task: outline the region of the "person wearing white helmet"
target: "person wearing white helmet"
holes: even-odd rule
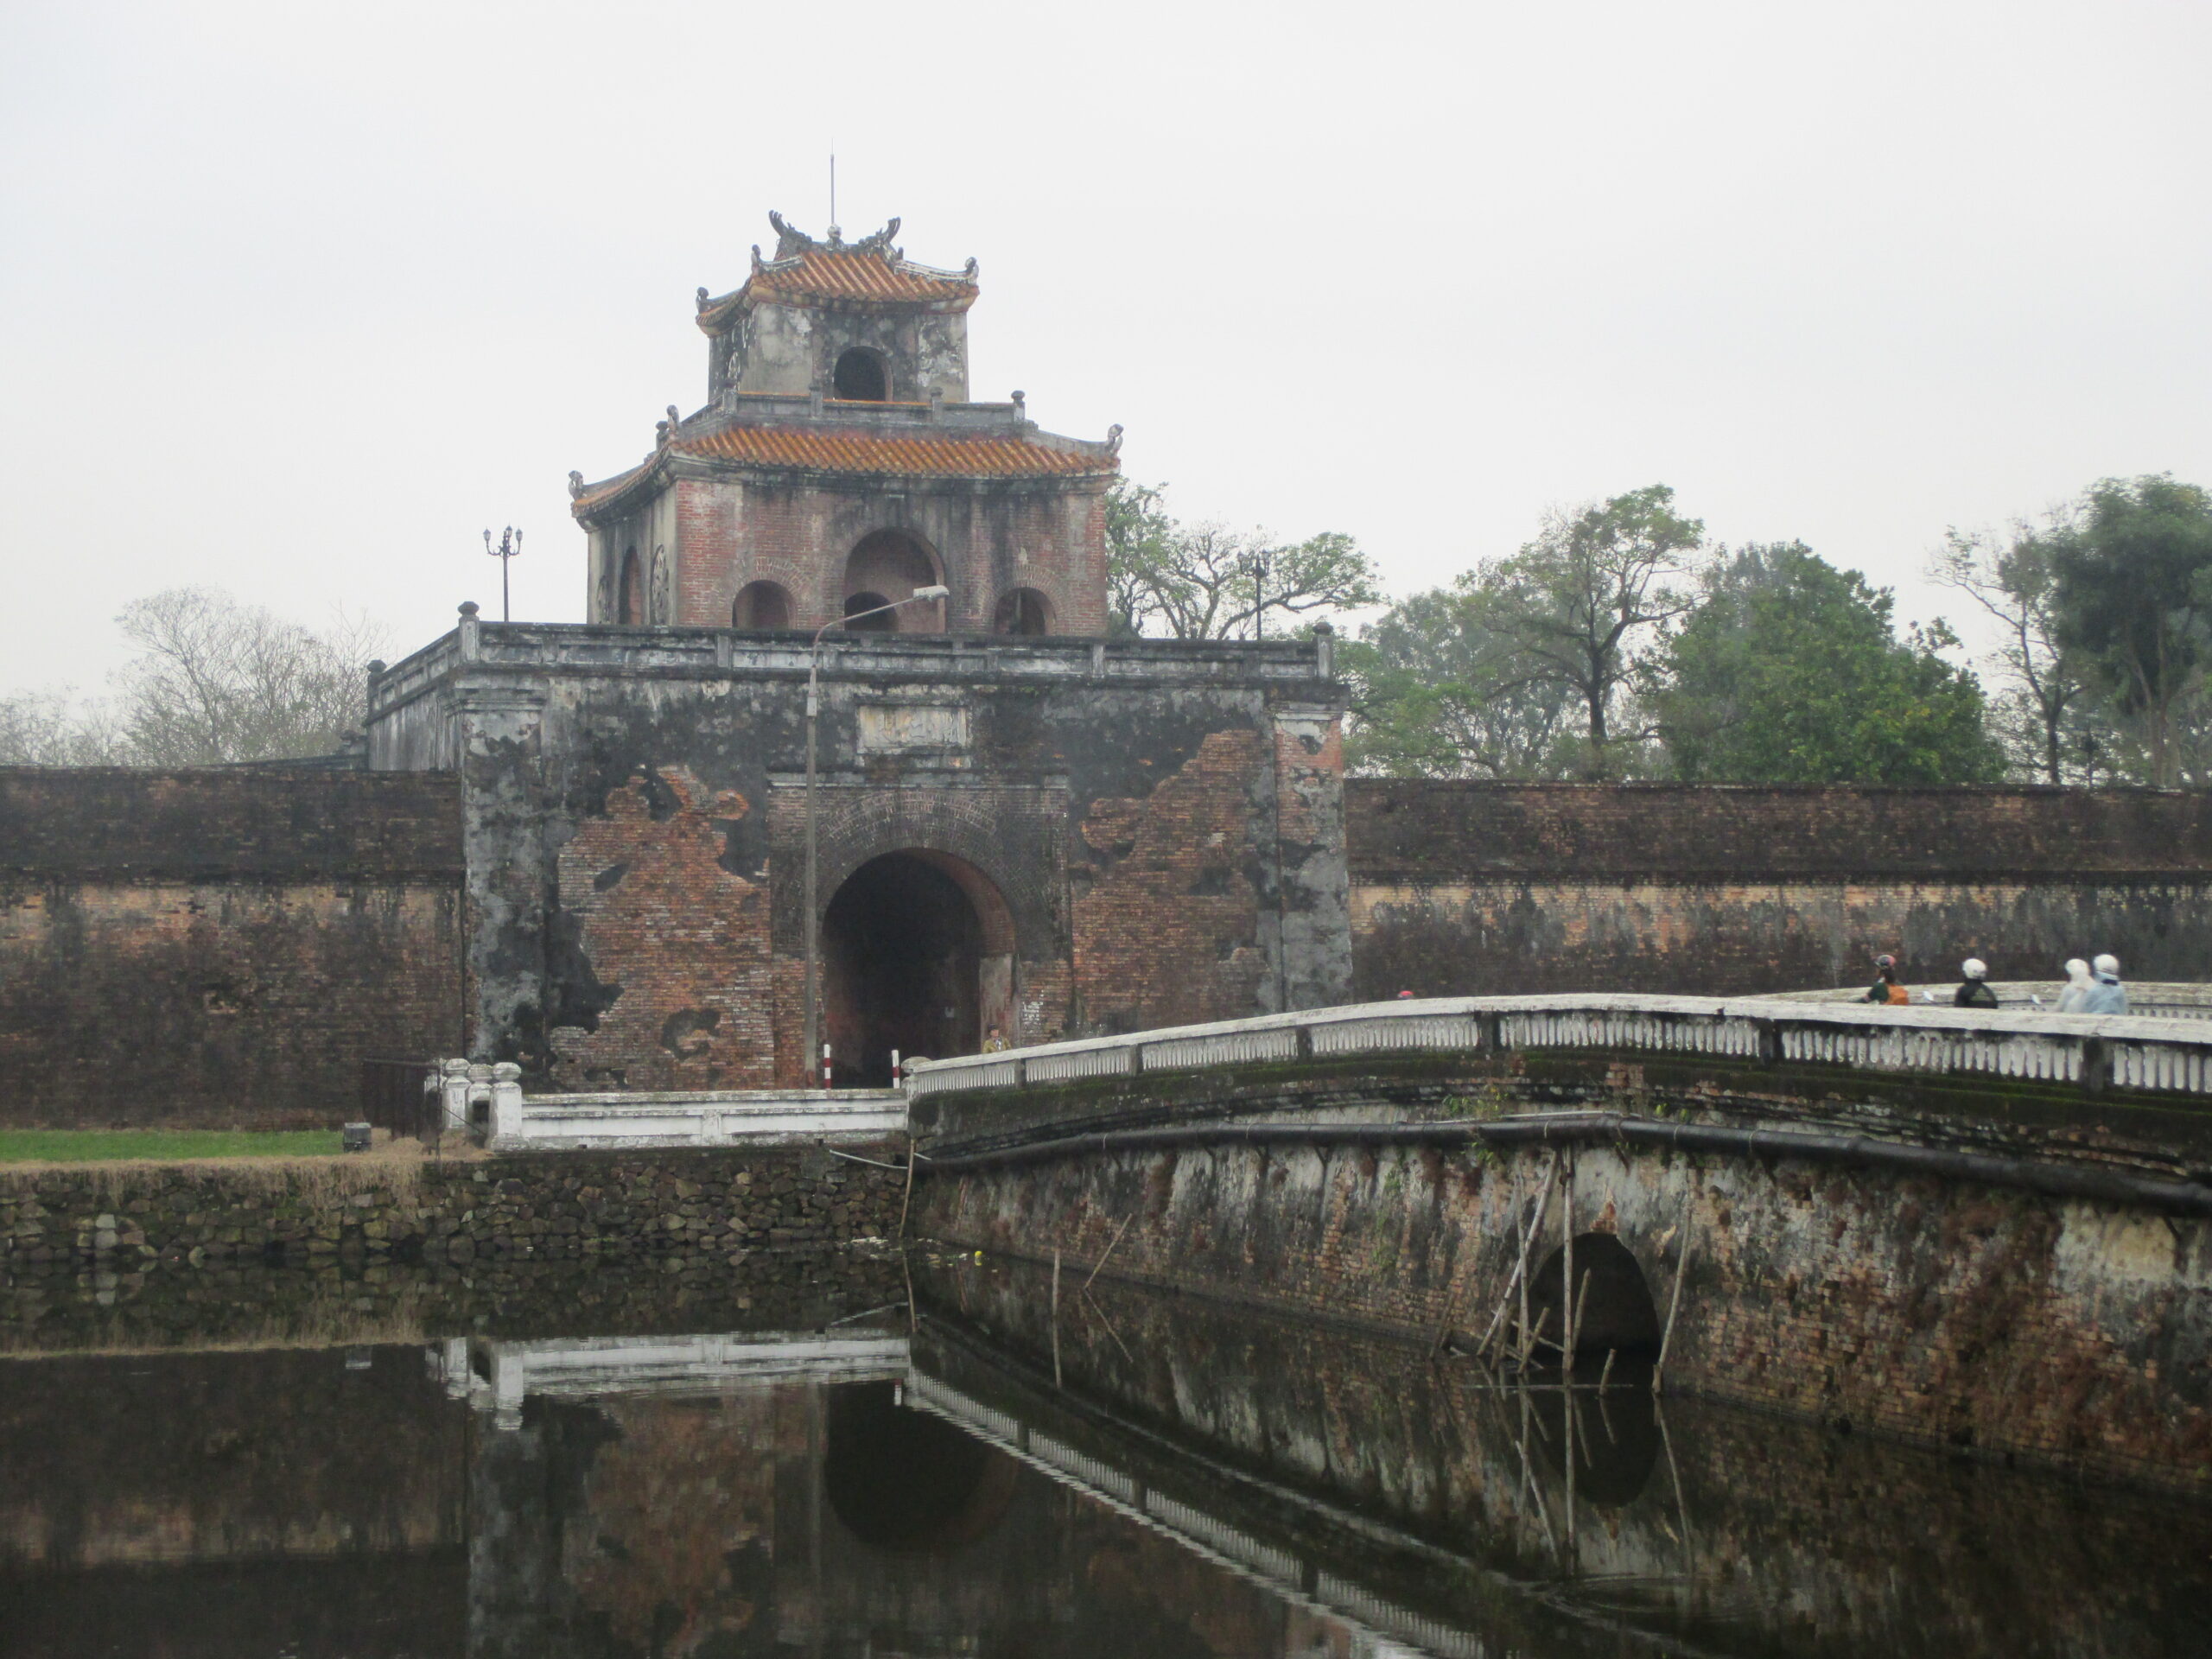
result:
[[[2081,1012],[2099,1014],[2126,1014],[2128,1011],[2128,1000],[2119,977],[2120,963],[2115,957],[2107,953],[2097,956],[2093,962],[2094,976],[2091,987],[2082,1005]]]
[[[1962,982],[1955,993],[1953,1002],[1957,1007],[1993,1009],[1999,1007],[1998,998],[1986,982],[1986,964],[1979,958],[1968,958],[1961,964]]]
[[[2083,959],[2072,957],[2064,964],[2068,982],[2057,998],[2056,1011],[2063,1014],[2080,1013],[2093,987],[2088,962]]]

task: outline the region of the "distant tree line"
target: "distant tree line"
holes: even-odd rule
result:
[[[116,620],[137,652],[103,697],[82,698],[67,690],[0,695],[0,764],[171,767],[303,758],[335,753],[359,733],[365,711],[365,666],[378,644],[373,629],[346,617],[327,631],[314,631],[212,588],[180,587],[132,601]]]
[[[1402,777],[1926,785],[2014,781],[2212,785],[2212,495],[2157,474],[2097,483],[2064,508],[2000,535],[1949,532],[1929,571],[1983,612],[1999,643],[1974,662],[1943,621],[1899,626],[1891,594],[1796,541],[1726,546],[1712,543],[1661,484],[1551,515],[1518,551],[1478,563],[1448,585],[1392,602],[1341,648],[1354,706],[1348,754],[1355,771]],[[1128,631],[1221,639],[1309,626],[1316,616],[1381,602],[1376,568],[1349,537],[1332,532],[1300,543],[1173,519],[1158,489],[1122,483],[1109,507],[1109,547],[1116,625]]]

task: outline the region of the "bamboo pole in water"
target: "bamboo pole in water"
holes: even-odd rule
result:
[[[1563,1272],[1561,1294],[1563,1321],[1562,1364],[1571,1370],[1576,1351],[1578,1329],[1575,1304],[1573,1189],[1575,1164],[1571,1152],[1566,1158],[1562,1191]]]
[[[1669,1314],[1662,1334],[1662,1344],[1653,1374],[1652,1389],[1655,1395],[1663,1392],[1663,1372],[1678,1313],[1682,1285],[1690,1261],[1694,1240],[1693,1230],[1694,1213],[1686,1204],[1682,1245],[1670,1297]]]

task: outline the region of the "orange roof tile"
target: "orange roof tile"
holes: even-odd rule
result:
[[[1065,450],[1014,437],[961,438],[935,434],[911,435],[810,428],[738,426],[676,441],[671,452],[735,462],[842,474],[1005,478],[1109,474],[1118,467],[1113,456],[1095,451]],[[575,499],[572,509],[583,513],[621,495],[650,468],[650,461]]]
[[[883,302],[973,302],[979,290],[976,283],[895,262],[874,253],[809,250],[790,262],[779,262],[755,273],[746,286],[757,300],[847,299]]]
[[[678,451],[721,459],[833,472],[905,475],[992,476],[1041,476],[1111,471],[1114,461],[1099,454],[1055,448],[1019,438],[964,438],[783,427],[734,427],[677,442]]]

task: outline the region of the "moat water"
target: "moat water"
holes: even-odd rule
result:
[[[1461,1360],[1109,1283],[1062,1285],[1018,1264],[912,1257],[763,1258],[713,1274],[502,1271],[477,1276],[253,1273],[8,1285],[0,1332],[0,1654],[245,1659],[686,1656],[1230,1656],[1720,1655],[2197,1655],[2212,1647],[2212,1508],[1673,1398],[1656,1401],[1643,1373],[1500,1382]]]

